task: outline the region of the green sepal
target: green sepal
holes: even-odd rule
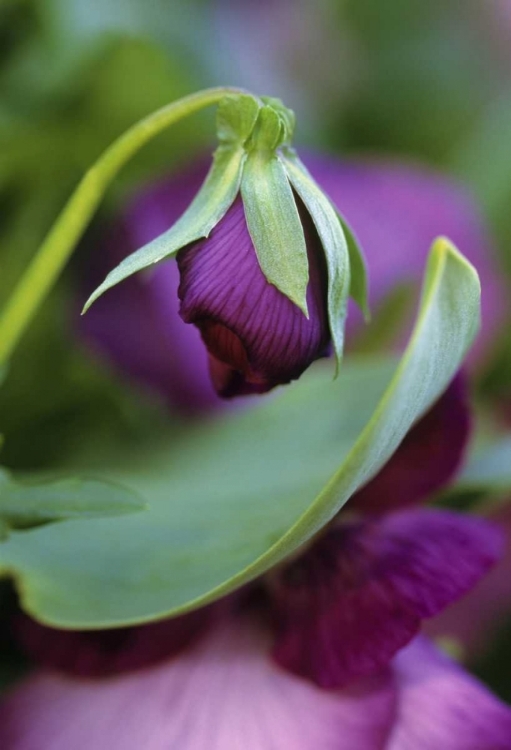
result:
[[[150,512],[113,519],[76,520],[13,533],[0,546],[0,568],[18,582],[22,605],[33,617],[58,627],[106,627],[160,619],[202,606],[249,582],[286,558],[322,528],[358,489],[376,473],[394,452],[413,423],[434,403],[458,369],[479,325],[479,283],[474,269],[447,241],[437,241],[430,256],[419,315],[409,344],[396,370],[395,361],[367,359],[346,362],[341,377],[332,385],[328,366],[320,364],[276,398],[267,400],[255,410],[228,414],[201,425],[189,425],[180,437],[173,433],[167,444],[137,445],[132,455],[122,451],[117,469],[104,469],[106,475],[138,490],[150,503]]]
[[[272,97],[262,96],[261,101],[277,113],[283,124],[284,128],[282,136],[282,145],[290,144],[294,134],[296,119],[294,112],[285,106],[280,99]]]
[[[188,208],[176,223],[167,231],[129,256],[110,272],[102,283],[87,300],[82,312],[86,312],[93,302],[106,291],[132,275],[156,263],[175,256],[181,248],[199,239],[207,237],[212,230],[224,216],[234,201],[239,191],[242,172],[246,157],[244,143],[249,137],[256,123],[260,105],[253,97],[242,95],[236,96],[226,96],[220,103],[217,112],[217,129],[220,145],[215,152],[210,170],[201,188]]]
[[[254,135],[256,142],[249,154],[244,168],[241,186],[241,192],[248,229],[253,242],[260,267],[266,279],[303,311],[308,318],[306,294],[309,277],[308,257],[303,229],[293,193],[285,170],[274,150],[281,143],[284,132],[282,120],[272,108],[266,106],[261,109]]]
[[[338,211],[337,215],[342,227],[344,235],[346,239],[348,249],[350,268],[350,296],[356,303],[363,314],[366,323],[370,322],[371,316],[368,299],[369,295],[368,290],[369,285],[366,262],[360,245],[354,232],[349,224]]]
[[[140,512],[147,507],[138,494],[119,485],[110,482],[69,478],[39,483],[18,482],[4,469],[0,469],[0,526],[4,529],[27,529],[57,521],[76,519],[87,519],[116,516]]]
[[[216,120],[217,128],[217,136],[220,143],[225,145],[236,146],[243,146],[251,134],[257,121],[259,111],[261,107],[261,103],[254,97],[250,95],[241,94],[226,96],[218,105]]]
[[[347,303],[350,291],[350,260],[347,241],[335,210],[332,204],[296,155],[289,149],[280,157],[293,187],[302,200],[314,223],[324,250],[328,274],[328,317],[336,363],[336,374],[342,360]]]

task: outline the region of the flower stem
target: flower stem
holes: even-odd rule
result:
[[[0,318],[0,367],[8,361],[31,319],[53,286],[92,217],[110,183],[119,171],[140,148],[165,129],[181,119],[218,102],[228,94],[247,93],[237,88],[220,87],[207,89],[185,97],[158,110],[132,126],[111,145],[85,174],[45,238],[40,248],[11,295]]]

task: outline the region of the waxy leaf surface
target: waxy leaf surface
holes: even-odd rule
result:
[[[165,444],[137,445],[132,455],[122,450],[117,467],[104,468],[105,475],[139,491],[149,504],[148,512],[114,519],[75,520],[12,533],[0,546],[0,569],[15,578],[25,610],[42,621],[66,627],[102,627],[153,620],[203,605],[255,578],[294,551],[327,523],[362,484],[374,475],[395,450],[414,421],[435,401],[458,369],[479,325],[479,283],[475,271],[445,239],[436,241],[429,260],[418,319],[409,344],[399,363],[372,359],[347,361],[338,380],[332,383],[330,365],[320,364],[295,384],[246,409],[191,426]]]

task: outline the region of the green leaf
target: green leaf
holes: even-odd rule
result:
[[[84,307],[84,312],[106,291],[132,275],[156,263],[174,256],[183,247],[197,240],[208,236],[211,231],[223,217],[233,203],[239,190],[242,172],[246,157],[245,152],[241,146],[220,146],[215,153],[212,166],[200,190],[188,208],[178,221],[167,231],[124,259],[115,269],[110,272],[102,283],[89,298]]]
[[[308,316],[306,295],[309,276],[307,252],[302,224],[285,169],[273,150],[282,133],[282,124],[277,114],[268,106],[260,111],[261,126],[257,136],[257,147],[250,152],[244,169],[241,187],[245,216],[261,269],[268,282],[272,284],[295,304]]]
[[[0,468],[0,527],[6,536],[6,530],[31,528],[52,522],[73,519],[88,519],[115,516],[138,512],[145,509],[145,505],[133,491],[112,483],[102,481],[71,478],[62,479],[57,481],[40,483],[25,483],[14,481],[6,470]]]
[[[415,420],[435,401],[456,372],[477,330],[479,318],[479,283],[475,271],[446,240],[438,240],[430,256],[418,319],[408,346],[396,370],[393,362],[372,359],[345,363],[341,377],[332,384],[328,366],[320,364],[312,373],[257,407],[191,426],[169,445],[138,447],[134,455],[123,453],[117,470],[105,470],[105,474],[139,490],[151,503],[147,513],[119,518],[66,522],[14,533],[0,547],[0,567],[18,583],[22,604],[35,618],[62,627],[103,627],[151,620],[193,609],[222,596],[268,570],[306,542],[330,520],[361,485],[370,479],[389,458]]]
[[[347,242],[336,212],[329,200],[298,158],[290,149],[282,160],[292,185],[300,197],[311,216],[324,249],[328,273],[328,312],[329,324],[336,361],[337,373],[342,359],[347,304],[350,288],[350,266]]]

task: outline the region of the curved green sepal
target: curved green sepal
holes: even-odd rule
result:
[[[217,135],[220,143],[226,145],[244,145],[251,134],[257,121],[258,115],[261,105],[254,96],[246,94],[240,94],[227,96],[219,102],[216,119],[217,123]]]
[[[286,172],[274,150],[281,138],[283,130],[282,121],[270,107],[264,107],[260,113],[260,123],[257,135],[257,147],[250,151],[243,172],[241,191],[247,224],[261,269],[268,282],[272,284],[295,304],[308,316],[306,295],[309,276],[308,260],[304,234],[299,214]]]
[[[3,527],[10,529],[28,529],[52,522],[73,519],[88,519],[136,513],[146,509],[146,505],[136,493],[112,482],[71,478],[39,483],[16,482],[5,469],[0,469],[0,521]]]
[[[350,260],[346,238],[334,207],[299,159],[290,150],[281,158],[291,183],[311,216],[324,249],[328,274],[328,319],[336,361],[336,372],[338,372],[343,353],[344,333],[348,299],[350,291]]]
[[[260,101],[269,106],[272,110],[276,112],[282,121],[284,126],[283,140],[283,144],[290,144],[294,134],[296,119],[294,112],[285,106],[281,100],[274,97],[262,96]]]
[[[370,322],[371,316],[368,299],[369,295],[368,290],[369,285],[366,264],[362,249],[357,239],[355,234],[348,223],[338,211],[337,213],[338,218],[341,223],[348,249],[350,268],[350,295],[362,312],[366,322]]]
[[[246,157],[245,152],[241,146],[220,146],[215,152],[212,166],[200,190],[186,211],[170,229],[126,258],[114,269],[110,272],[102,283],[89,298],[84,306],[83,313],[106,291],[132,275],[162,260],[171,258],[183,247],[197,240],[208,236],[211,231],[223,217],[234,201],[239,190],[242,172]]]
[[[357,363],[346,362],[341,377],[331,384],[328,366],[321,365],[277,397],[266,401],[256,410],[228,415],[205,425],[189,427],[177,442],[175,435],[168,445],[137,447],[134,457],[123,452],[118,469],[104,472],[140,491],[151,502],[149,511],[138,516],[67,522],[14,533],[0,545],[0,568],[17,581],[23,606],[35,618],[60,627],[103,627],[154,620],[193,609],[222,596],[258,576],[289,555],[323,527],[363,483],[373,476],[392,454],[414,421],[437,399],[459,367],[479,323],[479,283],[475,271],[446,240],[438,240],[430,256],[420,310],[412,338],[393,376],[394,363],[371,359]]]

